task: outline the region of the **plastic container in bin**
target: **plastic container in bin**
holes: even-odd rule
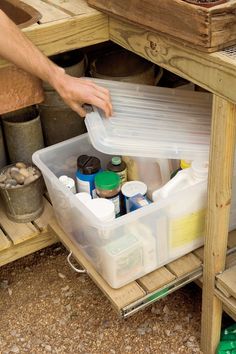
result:
[[[33,158],[34,163],[39,167],[43,174],[58,222],[72,241],[77,245],[111,287],[118,288],[193,250],[203,244],[204,224],[204,210],[207,200],[202,200],[202,210],[196,211],[194,221],[202,226],[196,228],[192,224],[187,231],[186,226],[189,216],[186,207],[186,215],[178,215],[179,206],[182,202],[182,192],[176,193],[159,203],[154,203],[104,224],[92,214],[76,196],[57,180],[62,173],[71,177],[75,176],[77,157],[82,154],[92,155],[101,159],[103,169],[110,159],[110,155],[103,154],[94,149],[87,134],[80,136],[46,148],[34,153]],[[191,204],[203,188],[201,183],[188,187],[186,191],[191,198]],[[177,213],[172,213],[175,207]]]

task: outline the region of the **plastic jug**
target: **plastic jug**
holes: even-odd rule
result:
[[[168,221],[168,232],[167,247],[170,259],[177,257],[194,249],[202,245],[205,227],[205,220],[207,200],[207,188],[208,162],[198,161],[193,161],[191,168],[185,169],[178,172],[176,176],[172,179],[164,186],[154,192],[152,197],[154,202],[159,202],[168,198],[169,202],[165,209],[165,211]]]
[[[153,192],[152,197],[153,201],[157,201],[161,199],[164,199],[168,197],[173,193],[184,189],[188,187],[198,183],[202,181],[207,180],[208,172],[208,162],[206,161],[193,161],[191,167],[180,171],[167,183],[161,188]]]

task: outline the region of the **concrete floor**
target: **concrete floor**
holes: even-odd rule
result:
[[[161,300],[143,311],[126,320],[119,319],[117,315],[112,308],[110,303],[87,275],[79,275],[73,272],[66,262],[67,251],[61,245],[57,244],[47,249],[19,260],[0,269],[0,354],[17,353],[56,353],[75,354],[79,353],[88,354],[92,353],[101,354],[147,353],[168,354],[182,353],[186,354],[201,353],[199,345],[200,330],[201,292],[193,283]]]

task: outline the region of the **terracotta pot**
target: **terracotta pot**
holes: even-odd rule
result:
[[[200,0],[184,0],[184,1],[194,5],[208,8],[222,4],[228,2],[228,0],[212,0],[208,2],[203,2]]]

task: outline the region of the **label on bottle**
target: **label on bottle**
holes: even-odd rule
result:
[[[120,172],[115,172],[120,176],[121,184],[122,186],[126,181],[127,183],[127,169],[124,169],[124,170]]]
[[[187,245],[189,243],[196,240],[204,235],[205,225],[205,219],[206,211],[207,210],[203,209],[196,212],[190,213],[190,214],[180,218],[170,220],[170,229],[169,227],[170,234],[169,245],[171,249]]]
[[[91,184],[87,181],[84,181],[80,179],[77,176],[77,181],[78,191],[81,192],[85,192],[91,194],[90,185]]]
[[[118,215],[119,217],[121,212],[120,203],[120,199],[119,195],[116,196],[112,198],[109,198],[109,201],[110,199],[113,203],[115,207],[115,212],[116,218]]]

